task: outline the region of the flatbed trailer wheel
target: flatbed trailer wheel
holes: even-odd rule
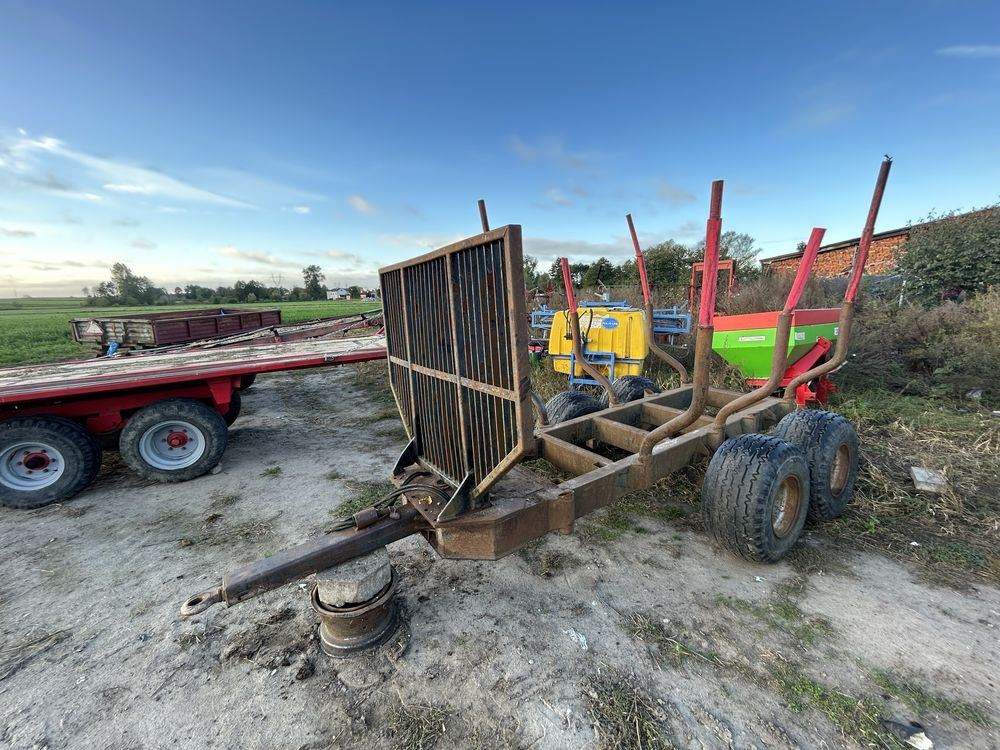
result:
[[[774,563],[785,557],[798,540],[806,520],[810,499],[809,469],[805,456],[799,448],[778,438],[757,434],[745,434],[726,441],[713,456],[705,476],[702,507],[705,525],[717,542],[739,556],[755,562]]]
[[[65,418],[52,416],[48,417],[19,417],[0,422],[0,504],[8,507],[26,509],[37,508],[72,497],[89,485],[95,478],[101,465],[102,453],[100,447],[89,432],[79,424]]]
[[[546,411],[550,425],[555,425],[582,416],[599,411],[603,408],[599,400],[591,394],[573,390],[559,392],[546,403]]]
[[[163,482],[178,482],[201,476],[217,465],[226,447],[228,434],[226,422],[222,414],[208,405],[194,399],[167,399],[149,405],[141,409],[130,418],[122,432],[120,443],[121,456],[128,466],[143,477]]]
[[[239,390],[247,390],[252,387],[257,377],[257,373],[253,373],[249,374],[243,375],[240,378]]]
[[[619,403],[626,403],[643,398],[646,391],[660,394],[662,390],[659,385],[647,377],[636,375],[627,375],[616,379],[612,384],[612,388]],[[603,408],[607,408],[609,404],[609,398],[606,390],[602,395],[600,400]]]
[[[788,414],[778,423],[773,435],[794,444],[804,453],[809,463],[811,483],[811,497],[809,516],[811,520],[822,521],[835,519],[845,512],[853,495],[859,464],[859,446],[856,432],[852,424],[843,416],[825,410],[801,409]]]

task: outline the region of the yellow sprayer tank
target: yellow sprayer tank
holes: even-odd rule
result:
[[[582,306],[578,308],[582,341],[587,358],[603,373],[613,380],[626,375],[641,375],[642,364],[648,352],[645,335],[644,312],[638,309],[623,307]],[[549,354],[556,372],[570,374],[572,343],[568,311],[559,311],[554,317],[549,339]],[[585,376],[582,367],[576,362],[574,377]]]

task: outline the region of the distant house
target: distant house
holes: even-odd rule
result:
[[[879,275],[890,274],[894,272],[903,247],[913,230],[943,221],[958,221],[979,211],[964,214],[887,231],[875,233],[864,270],[866,274]],[[814,275],[821,277],[841,277],[849,274],[860,237],[848,240],[820,246],[814,266]],[[760,260],[763,271],[796,272],[804,251],[797,251]]]
[[[348,290],[343,288],[339,288],[334,290],[327,290],[327,300],[339,300],[348,299],[350,295]]]

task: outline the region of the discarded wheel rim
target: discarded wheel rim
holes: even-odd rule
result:
[[[321,648],[328,655],[334,657],[345,657],[361,651],[374,649],[389,639],[397,629],[399,622],[398,609],[394,596],[398,581],[396,572],[393,568],[390,582],[381,592],[369,601],[337,608],[324,604],[318,599],[318,589],[314,587],[311,594],[311,604],[321,619],[319,631]]]

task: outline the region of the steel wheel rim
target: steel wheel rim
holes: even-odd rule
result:
[[[62,453],[49,444],[33,441],[26,441],[9,446],[0,453],[0,484],[10,489],[25,491],[32,491],[51,486],[61,478],[65,469],[65,462]]]
[[[147,464],[156,469],[166,471],[176,471],[193,465],[204,455],[206,448],[206,440],[204,432],[192,423],[182,420],[165,420],[148,428],[141,436],[138,445],[138,453]]]
[[[801,486],[798,478],[794,476],[787,476],[782,481],[777,490],[772,507],[771,522],[774,535],[778,538],[785,538],[795,527],[799,516],[801,503]]]
[[[850,447],[846,444],[842,444],[837,450],[832,465],[830,477],[830,485],[831,493],[835,496],[840,495],[846,487],[850,473],[851,453]]]

